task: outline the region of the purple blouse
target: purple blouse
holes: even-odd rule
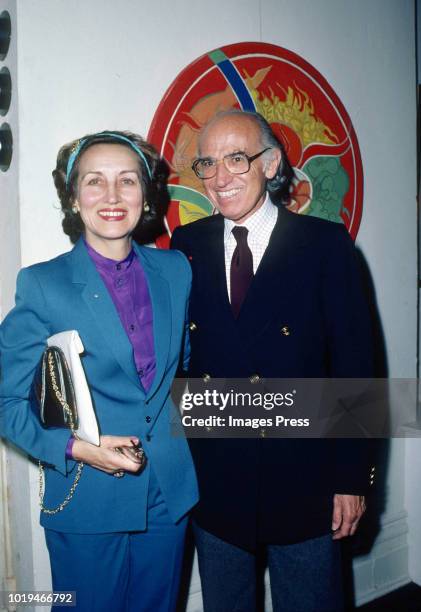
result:
[[[149,390],[154,378],[156,366],[153,331],[153,316],[152,305],[145,275],[133,248],[125,259],[121,261],[116,261],[105,257],[100,254],[84,241],[90,256],[97,270],[101,276],[107,288],[116,308],[128,338],[133,348],[133,355],[140,381],[145,391]],[[65,452],[66,459],[72,459],[72,448],[75,440],[72,436],[67,444]]]
[[[114,303],[128,338],[133,348],[133,355],[140,381],[145,391],[149,390],[154,378],[156,367],[153,332],[153,316],[152,305],[145,274],[133,248],[125,259],[121,261],[117,261],[104,257],[85,242],[89,254],[104,282]]]

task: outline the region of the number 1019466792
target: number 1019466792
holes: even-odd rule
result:
[[[56,606],[63,606],[74,607],[76,604],[76,593],[73,591],[66,592],[62,591],[53,592],[53,591],[7,591],[0,594],[3,597],[0,597],[8,606],[18,606],[41,605],[49,606],[53,604]]]

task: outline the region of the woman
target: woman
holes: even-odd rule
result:
[[[7,438],[47,465],[45,507],[56,507],[68,493],[78,460],[86,464],[74,496],[61,512],[40,515],[50,555],[54,591],[76,591],[77,611],[133,610],[166,611],[175,608],[188,510],[197,502],[197,487],[191,458],[185,438],[170,435],[170,412],[173,408],[169,393],[184,342],[186,309],[190,285],[190,266],[181,253],[140,247],[131,240],[136,227],[154,216],[162,181],[158,174],[159,155],[139,136],[126,132],[101,132],[66,145],[60,150],[53,176],[64,214],[63,229],[76,243],[73,250],[54,259],[22,270],[18,276],[16,304],[1,326],[1,412],[3,433]],[[100,447],[69,438],[69,429],[43,430],[28,401],[33,375],[49,336],[70,329],[77,330],[86,349],[82,359],[101,432]],[[127,448],[141,442],[148,460],[145,469],[139,472],[139,464],[127,453],[115,452],[115,448]]]

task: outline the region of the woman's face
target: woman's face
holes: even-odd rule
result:
[[[75,202],[85,227],[85,239],[95,249],[101,251],[116,247],[117,243],[124,244],[129,243],[130,237],[140,218],[143,206],[143,194],[140,179],[139,159],[135,152],[123,145],[115,144],[102,143],[90,146],[81,156],[79,162],[77,186],[77,196]]]

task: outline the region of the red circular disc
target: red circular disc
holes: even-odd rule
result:
[[[357,235],[362,213],[363,193],[363,175],[361,158],[357,139],[352,123],[342,103],[325,78],[310,64],[295,53],[275,45],[256,42],[245,42],[222,47],[200,57],[187,66],[175,79],[164,95],[153,118],[148,137],[170,166],[169,188],[171,201],[166,220],[167,234],[157,239],[157,246],[168,247],[170,234],[177,225],[188,223],[214,212],[201,183],[192,170],[191,165],[196,155],[197,138],[201,129],[216,112],[232,108],[258,111],[267,119],[278,138],[283,142],[296,174],[289,209],[299,214],[305,214],[344,223],[353,238]]]

